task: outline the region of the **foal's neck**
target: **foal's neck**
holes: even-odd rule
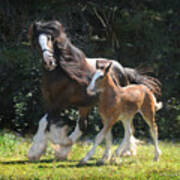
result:
[[[104,98],[106,97],[106,99],[108,99],[107,97],[109,96],[115,97],[117,93],[118,94],[120,90],[121,92],[121,87],[116,85],[113,80],[111,76],[109,74],[107,75],[106,76],[104,80],[104,85],[103,89],[104,89],[103,93],[101,93],[103,99]]]

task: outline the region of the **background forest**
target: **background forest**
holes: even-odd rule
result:
[[[31,23],[38,20],[50,20],[55,19],[60,20],[64,27],[66,32],[74,45],[83,50],[87,57],[103,57],[115,59],[125,66],[136,68],[149,67],[154,71],[150,74],[158,78],[162,83],[162,96],[157,99],[164,102],[164,107],[157,115],[157,123],[159,127],[159,135],[160,139],[178,139],[180,136],[180,10],[180,0],[143,0],[139,1],[133,0],[49,0],[1,0],[0,3],[0,129],[9,129],[14,130],[23,135],[35,132],[38,122],[44,112],[43,107],[43,102],[40,89],[41,79],[41,63],[40,56],[31,47],[27,37],[28,28]],[[90,115],[89,122],[88,135],[96,134],[101,126],[96,107]],[[136,128],[136,136],[144,137],[148,137],[147,127],[140,117],[136,116],[134,123]],[[74,128],[78,115],[75,109],[68,109],[60,114],[61,118],[66,118],[68,123]],[[119,129],[123,133],[120,123],[114,127],[113,131],[114,135],[119,135]]]

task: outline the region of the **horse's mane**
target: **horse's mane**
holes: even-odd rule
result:
[[[31,40],[32,40],[32,44],[35,44],[37,40],[38,35],[42,33],[49,34],[52,36],[54,45],[54,55],[56,59],[57,63],[64,72],[67,73],[68,77],[72,79],[77,81],[79,83],[83,84],[87,84],[88,82],[88,77],[92,72],[91,67],[86,63],[85,58],[85,54],[71,43],[63,29],[62,24],[58,21],[53,20],[55,21],[37,22],[36,22],[30,26],[29,31],[28,33]]]
[[[124,68],[126,72],[128,79],[131,82],[129,83],[142,84],[149,88],[153,93],[154,94],[157,96],[161,96],[161,85],[160,81],[156,78],[146,74],[148,72],[141,70],[140,70],[129,68],[125,67],[127,68]]]
[[[55,44],[55,56],[58,61],[61,68],[69,75],[71,79],[78,81],[79,83],[83,83],[87,84],[88,82],[88,78],[91,73],[91,69],[88,65],[85,60],[85,54],[79,49],[73,45],[67,37],[66,37],[62,43],[62,41],[60,42],[57,40]]]

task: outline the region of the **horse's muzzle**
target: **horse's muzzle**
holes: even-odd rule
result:
[[[55,69],[57,65],[55,62],[54,58],[50,59],[49,59],[45,61],[44,59],[43,62],[45,69],[48,69],[46,70],[51,71]]]

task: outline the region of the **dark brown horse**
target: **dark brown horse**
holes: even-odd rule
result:
[[[33,47],[37,48],[43,59],[42,94],[46,104],[47,112],[42,118],[39,123],[38,131],[34,137],[34,141],[32,146],[29,151],[28,156],[29,160],[35,160],[40,158],[41,154],[45,151],[47,142],[49,139],[54,144],[70,148],[73,143],[78,139],[86,128],[88,114],[92,106],[94,106],[98,101],[98,95],[93,96],[87,95],[86,89],[96,69],[96,61],[100,59],[87,59],[83,52],[74,46],[67,37],[60,22],[56,21],[50,21],[46,22],[35,22],[30,26],[28,36],[32,43]],[[123,68],[120,64],[112,60],[102,59],[101,60],[102,64],[108,61],[112,62],[112,76],[116,76],[117,82],[121,84],[121,86],[125,86],[130,83],[146,84],[148,80],[148,85],[154,82],[147,76],[139,74],[136,70],[129,68]],[[79,115],[80,117],[74,132],[68,138],[66,134],[67,126],[66,122],[59,118],[59,114],[61,111],[70,106],[79,107]],[[59,156],[59,148],[55,148],[55,155],[62,157],[67,155],[67,149],[63,152],[62,148]],[[157,87],[153,84],[151,88]],[[158,88],[155,92],[159,93]]]

